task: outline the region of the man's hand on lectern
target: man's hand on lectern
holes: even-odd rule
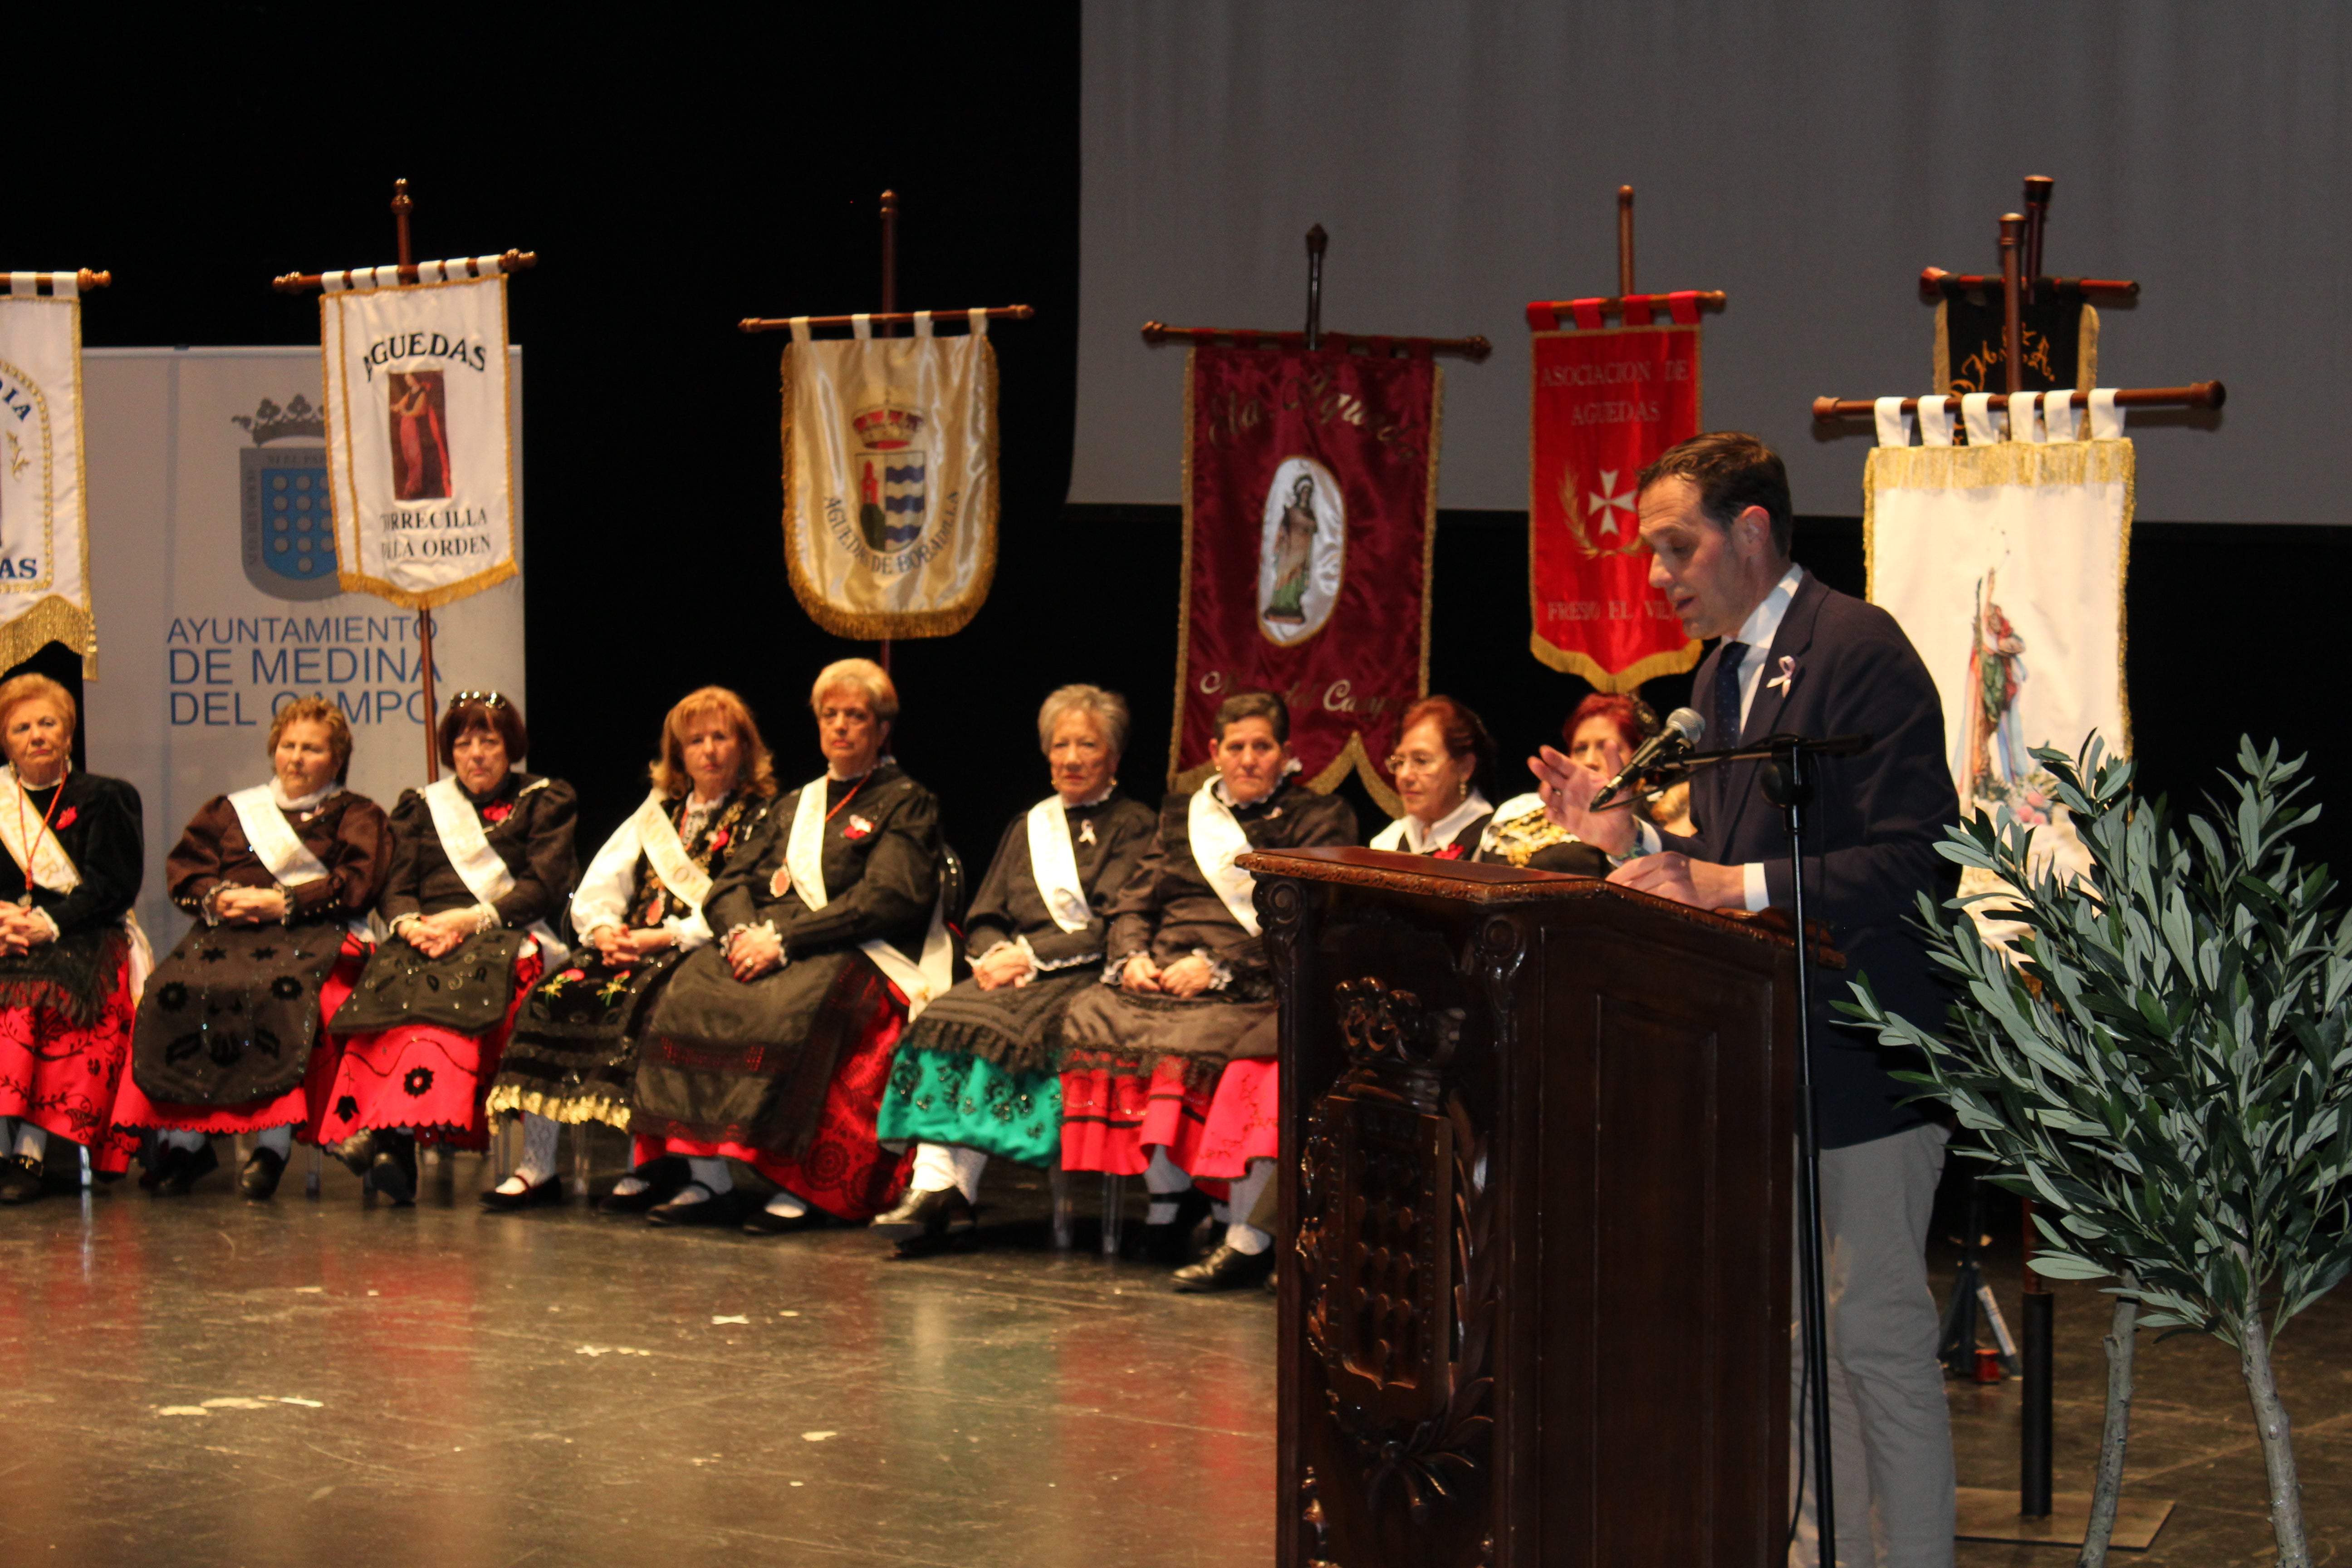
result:
[[[1633,848],[1637,831],[1629,799],[1597,814],[1585,808],[1608,780],[1599,773],[1547,745],[1528,763],[1537,779],[1548,818],[1582,841],[1613,856],[1622,856]]]
[[[1746,905],[1744,868],[1693,859],[1684,854],[1670,851],[1641,858],[1616,868],[1607,880],[1705,910],[1744,909]]]

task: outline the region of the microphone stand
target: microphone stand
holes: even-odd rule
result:
[[[1694,754],[1657,771],[1671,780],[1733,762],[1762,762],[1759,782],[1765,799],[1781,809],[1789,838],[1797,952],[1798,1026],[1799,1266],[1817,1520],[1819,1568],[1833,1568],[1837,1561],[1831,1458],[1825,1273],[1820,1178],[1820,1141],[1811,1025],[1812,995],[1811,941],[1807,925],[1803,847],[1807,808],[1814,802],[1816,759],[1858,755],[1873,745],[1870,735],[1848,735],[1818,741],[1779,733],[1743,746]]]

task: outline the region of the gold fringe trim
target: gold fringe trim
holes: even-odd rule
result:
[[[988,410],[984,483],[965,515],[968,523],[982,530],[982,547],[972,582],[964,595],[948,605],[923,611],[857,612],[835,606],[803,566],[801,543],[809,521],[797,514],[793,444],[795,391],[792,344],[783,347],[781,367],[784,551],[791,586],[806,615],[822,629],[835,637],[860,641],[905,640],[947,637],[964,629],[985,602],[992,588],[998,551],[1001,428],[998,369],[992,342],[982,335],[979,342],[981,394]]]
[[[1429,694],[1432,604],[1433,579],[1433,562],[1443,416],[1444,367],[1432,360],[1433,391],[1423,521],[1424,535],[1421,592],[1421,636],[1416,695],[1423,698]],[[1374,783],[1368,774],[1367,783],[1380,800],[1383,792],[1395,798],[1384,784]],[[1399,813],[1391,808],[1391,817]]]
[[[1196,366],[1197,347],[1187,348],[1184,374],[1183,411],[1184,431],[1181,464],[1181,548],[1177,658],[1175,663],[1173,710],[1168,766],[1171,790],[1198,787],[1212,764],[1187,771],[1182,770],[1181,757],[1188,686],[1190,609],[1194,556],[1194,506],[1193,489]],[[1189,786],[1181,780],[1192,777]]]
[[[1703,656],[1703,644],[1696,639],[1689,640],[1681,647],[1650,655],[1616,672],[1608,671],[1593,657],[1577,650],[1562,649],[1546,640],[1540,632],[1530,632],[1530,651],[1538,661],[1557,671],[1581,677],[1600,693],[1633,692],[1650,679],[1693,670]]]
[[[2005,485],[2076,486],[2121,482],[2124,489],[2119,531],[2116,594],[2117,700],[2123,727],[2122,753],[2135,754],[2127,673],[2128,627],[2127,584],[2132,535],[2137,509],[2136,448],[2128,438],[2042,444],[2004,441],[1980,447],[1872,447],[1865,461],[1864,526],[1867,599],[1876,604],[1875,499],[1881,489],[1977,489]]]
[[[508,1085],[494,1087],[485,1098],[485,1114],[513,1112],[534,1114],[565,1125],[604,1124],[625,1132],[629,1129],[630,1108],[624,1102],[607,1098],[584,1099],[551,1097]]]
[[[1339,786],[1352,768],[1377,805],[1392,819],[1403,814],[1402,796],[1381,777],[1363,744],[1360,731],[1352,733],[1338,756],[1319,773],[1304,783],[1315,793],[1328,795]]]
[[[338,573],[340,584],[344,592],[366,592],[397,606],[414,610],[430,610],[474,595],[520,574],[520,564],[510,559],[472,577],[420,593],[400,588],[385,580],[357,573]]]
[[[16,617],[0,624],[0,670],[26,662],[49,642],[59,642],[82,656],[84,679],[97,679],[97,645],[94,619],[89,611],[54,593],[38,600]]]

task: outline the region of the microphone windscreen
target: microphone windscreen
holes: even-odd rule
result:
[[[1706,730],[1706,721],[1696,709],[1685,707],[1673,710],[1666,722],[1666,730],[1680,731],[1694,748],[1702,742]]]

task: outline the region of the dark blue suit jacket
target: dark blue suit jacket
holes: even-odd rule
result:
[[[1882,1004],[1926,1027],[1940,1026],[1949,994],[1937,978],[1912,921],[1920,890],[1947,899],[1957,886],[1957,869],[1934,850],[1958,813],[1938,695],[1926,668],[1896,622],[1885,610],[1832,590],[1808,573],[1778,630],[1740,740],[1787,732],[1815,738],[1867,732],[1876,742],[1864,756],[1819,763],[1816,798],[1806,823],[1808,915],[1830,928],[1849,972],[1816,972],[1815,1073],[1823,1147],[1841,1147],[1874,1140],[1926,1121],[1929,1108],[1899,1103],[1915,1089],[1893,1080],[1888,1069],[1913,1066],[1828,1007],[1847,998],[1850,977],[1864,973]],[[1699,773],[1692,786],[1693,838],[1665,837],[1665,847],[1717,864],[1762,863],[1773,908],[1792,908],[1789,847],[1782,813],[1759,795],[1757,763],[1738,763]],[[1710,713],[1720,650],[1706,658],[1696,674],[1693,705]],[[1784,690],[1766,683],[1782,675],[1785,658],[1794,671]],[[1731,737],[1708,735],[1706,749],[1729,745]]]

